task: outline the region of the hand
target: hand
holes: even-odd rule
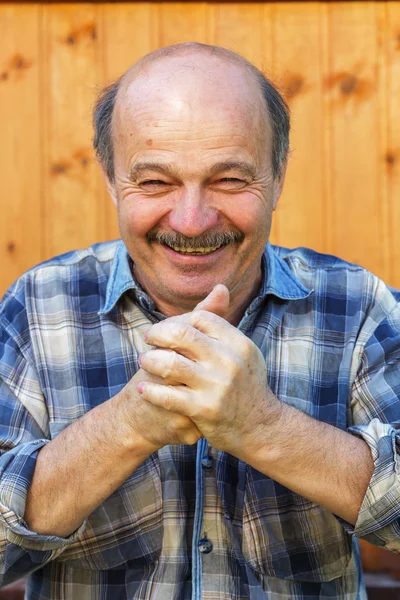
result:
[[[152,326],[146,335],[146,342],[156,347],[140,356],[140,365],[148,373],[159,378],[159,382],[142,382],[139,387],[142,398],[153,405],[189,417],[213,446],[242,458],[250,447],[265,441],[268,424],[279,418],[281,404],[273,395],[267,384],[265,361],[261,353],[252,341],[221,317],[206,310],[217,306],[221,315],[227,309],[230,292],[223,286],[218,286],[193,312],[166,320]],[[169,385],[170,380],[179,385]]]
[[[139,383],[156,384],[161,382],[160,378],[151,375],[140,369],[132,378],[120,393],[122,404],[125,410],[125,418],[132,428],[135,434],[141,437],[148,449],[148,455],[169,444],[195,444],[202,436],[195,424],[187,417],[146,402],[137,391]]]
[[[180,382],[175,382],[171,379],[162,379],[152,375],[140,369],[120,393],[123,398],[123,405],[126,410],[126,418],[136,434],[147,444],[149,454],[168,444],[195,444],[202,436],[195,424],[186,416],[153,405],[145,401],[138,392],[138,384],[143,383],[167,383],[171,386]],[[226,312],[229,306],[229,292],[225,286],[220,285],[215,287],[212,293],[195,308],[206,308],[222,315]]]

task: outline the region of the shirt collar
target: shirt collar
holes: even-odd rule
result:
[[[263,277],[259,295],[256,300],[257,305],[269,294],[285,300],[297,300],[305,298],[313,292],[305,287],[290,269],[284,260],[277,255],[269,242],[265,249],[262,260]],[[129,290],[133,291],[137,299],[143,308],[154,311],[156,307],[151,299],[141,288],[132,274],[132,261],[123,242],[121,240],[117,246],[107,286],[105,303],[99,314],[106,314],[110,312],[124,293]]]
[[[133,290],[138,295],[143,296],[145,294],[136,281],[132,273],[132,261],[123,242],[121,240],[117,246],[112,265],[109,280],[107,286],[105,302],[103,307],[99,312],[100,315],[109,313],[114,307],[123,294],[129,290]],[[146,308],[150,308],[150,304]]]
[[[287,264],[274,250],[270,243],[268,243],[263,254],[263,278],[261,287],[259,297],[263,298],[269,294],[271,294],[281,299],[288,300],[299,300],[308,297],[313,291],[304,286]]]

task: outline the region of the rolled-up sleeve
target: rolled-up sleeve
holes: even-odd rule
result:
[[[29,351],[29,340],[9,326],[5,318],[0,321],[0,585],[5,585],[39,568],[62,553],[79,535],[85,524],[67,539],[32,532],[24,520],[25,508],[28,491],[33,477],[38,453],[43,446],[50,442],[48,431],[48,417],[46,405],[32,361],[26,355]],[[23,319],[22,314],[15,316]]]
[[[362,503],[354,530],[354,535],[395,552],[400,552],[400,366],[400,305],[396,303],[388,290],[379,297],[376,306],[367,319],[360,340],[361,347],[359,358],[357,374],[352,387],[351,409],[353,422],[348,431],[364,440],[370,449],[374,464],[374,470]],[[383,316],[387,304],[392,307],[389,313]]]

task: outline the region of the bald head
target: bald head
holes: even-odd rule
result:
[[[223,107],[235,117],[248,119],[249,135],[259,135],[261,130],[271,138],[270,150],[273,174],[278,176],[286,163],[289,143],[289,119],[288,108],[279,93],[257,68],[238,54],[223,48],[196,43],[185,43],[160,49],[145,56],[136,63],[117,81],[102,92],[95,107],[94,118],[95,133],[94,144],[98,158],[112,183],[114,179],[115,162],[114,147],[116,137],[126,133],[126,123],[141,119],[143,109],[151,105],[154,111],[167,113],[169,118],[189,122],[195,136],[196,129],[207,127],[210,111],[217,113]]]

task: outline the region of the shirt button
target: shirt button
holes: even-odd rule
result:
[[[201,461],[201,463],[203,468],[208,469],[212,468],[213,464],[213,458],[210,456],[205,456]]]
[[[210,553],[213,549],[213,545],[211,541],[207,538],[203,538],[199,541],[198,545],[198,548],[201,553],[206,554]]]

